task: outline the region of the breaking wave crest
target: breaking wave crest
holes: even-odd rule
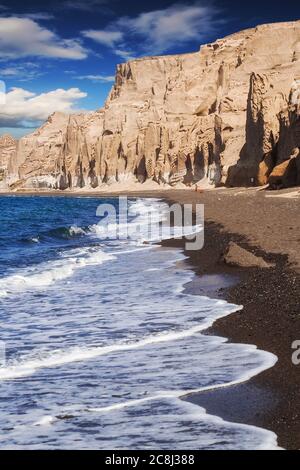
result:
[[[24,358],[4,368],[0,368],[0,380],[12,379],[31,375],[39,369],[53,367],[71,363],[84,361],[109,354],[142,348],[151,345],[168,342],[176,341],[193,336],[206,329],[211,325],[212,321],[207,320],[203,323],[188,329],[184,329],[177,331],[168,331],[149,336],[137,341],[132,341],[121,343],[117,343],[98,347],[74,348],[68,351],[54,351],[51,353],[35,353],[35,357],[31,358]],[[224,310],[229,314],[239,309],[238,307],[232,307],[228,309],[228,304],[220,301],[220,305],[224,305]]]
[[[73,250],[67,249],[60,253],[58,259],[39,264],[32,268],[22,270],[0,279],[0,299],[11,294],[28,289],[46,287],[58,281],[71,277],[77,269],[113,259],[113,254],[102,251],[97,247],[89,247],[96,241],[121,239],[131,245],[139,246],[148,243],[156,243],[167,239],[195,235],[204,229],[199,225],[184,227],[157,226],[159,230],[151,230],[149,223],[149,214],[152,222],[160,222],[164,220],[167,206],[159,204],[159,200],[138,200],[130,202],[129,211],[130,223],[109,224],[104,226],[100,224],[94,224],[82,227],[75,225],[59,227],[29,239],[33,243],[40,243],[45,236],[66,239],[81,237],[86,237],[86,246],[81,249]]]
[[[56,282],[72,276],[75,271],[81,268],[92,265],[101,264],[106,261],[114,259],[112,254],[103,252],[99,249],[95,250],[87,249],[83,249],[78,252],[78,256],[73,256],[69,254],[68,257],[53,261],[42,263],[36,267],[22,270],[16,274],[13,274],[0,280],[0,297],[4,297],[28,289],[46,287]]]

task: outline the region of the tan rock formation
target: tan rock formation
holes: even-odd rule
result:
[[[259,164],[257,179],[258,184],[262,186],[268,184],[269,180],[269,178],[274,168],[275,162],[275,158],[274,154],[271,150],[270,152],[266,154],[263,158],[263,159]]]
[[[299,147],[300,83],[300,21],[261,26],[238,33],[202,47],[199,52],[174,56],[152,57],[130,61],[117,67],[116,80],[103,109],[96,112],[70,116],[59,113],[52,115],[44,126],[19,141],[17,155],[10,159],[8,184],[18,182],[25,187],[82,188],[96,188],[106,184],[152,180],[162,184],[192,184],[196,182],[200,188],[219,184],[238,185],[266,184],[274,166],[289,159],[293,148]]]
[[[299,183],[300,179],[300,152],[299,148],[295,148],[292,154],[289,159],[276,166],[270,175],[268,180],[270,187],[276,189],[280,189],[295,186]]]
[[[0,188],[6,188],[6,182],[8,174],[8,170],[9,162],[15,158],[17,143],[10,135],[6,134],[0,137]]]

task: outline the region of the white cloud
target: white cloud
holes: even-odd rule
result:
[[[192,5],[186,5],[177,3],[167,8],[148,12],[142,13],[135,17],[122,17],[111,23],[103,30],[96,30],[84,31],[83,35],[97,42],[114,49],[114,53],[126,60],[132,59],[134,55],[151,54],[160,54],[179,47],[188,42],[197,41],[199,44],[205,40],[208,35],[216,31],[216,25],[220,22],[215,18],[219,12],[213,5],[203,5],[197,2]],[[136,52],[129,52],[126,43],[132,44],[134,42],[136,45]]]
[[[63,39],[48,29],[40,26],[37,22],[29,18],[17,17],[0,17],[0,54],[1,58],[18,58],[31,56],[70,59],[83,59],[87,57],[87,52],[78,41],[71,39]]]
[[[77,79],[82,80],[89,80],[93,82],[101,82],[99,83],[114,82],[115,80],[115,76],[97,75],[85,75],[77,77],[76,77]]]
[[[215,29],[215,16],[217,12],[213,6],[203,6],[198,3],[190,5],[175,4],[165,9],[157,10],[151,12],[143,13],[134,18],[129,18],[125,17],[118,20],[118,24],[121,30],[127,30],[134,35],[144,37],[144,43],[143,48],[154,53],[161,53],[184,43],[192,41],[200,41]]]
[[[116,55],[120,57],[126,61],[132,60],[136,58],[134,53],[130,51],[128,51],[121,49],[115,49],[114,52]]]
[[[1,106],[0,113],[0,127],[34,127],[38,125],[43,121],[51,114],[56,111],[70,113],[76,111],[75,106],[78,100],[87,97],[86,93],[77,88],[71,88],[67,90],[63,89],[57,89],[46,93],[36,94],[22,88],[12,88],[6,95],[6,100],[5,104]]]
[[[5,67],[0,69],[0,79],[12,79],[16,81],[29,81],[40,77],[45,74],[40,70],[39,65],[33,62],[25,62],[21,64],[9,64]]]
[[[105,6],[110,2],[113,0],[69,0],[62,2],[60,6],[66,9],[70,9],[94,12],[97,8]]]
[[[3,69],[0,69],[0,76],[3,77],[13,77],[18,75],[19,68],[9,67],[7,67]]]
[[[55,18],[56,17],[52,14],[45,12],[37,12],[33,13],[21,15],[19,15],[17,16],[26,17],[35,20],[50,20]]]
[[[105,45],[109,47],[113,47],[121,41],[123,40],[123,34],[121,31],[99,30],[88,30],[82,32],[83,36],[87,38],[91,39],[97,42],[98,43]]]

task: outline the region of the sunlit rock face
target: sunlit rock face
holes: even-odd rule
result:
[[[261,26],[232,35],[201,47],[199,52],[173,56],[150,57],[131,61],[117,67],[115,83],[103,108],[93,113],[70,115],[55,112],[40,129],[20,140],[16,152],[12,150],[8,170],[7,184],[14,188],[96,188],[114,183],[154,181],[161,184],[190,186],[196,182],[201,188],[226,184],[232,186],[266,184],[275,167],[292,158],[300,144],[299,127],[300,110],[297,99],[300,88],[300,21]]]
[[[17,142],[12,136],[6,134],[0,137],[0,189],[7,188],[8,167],[9,167],[10,160],[14,159],[16,154]]]

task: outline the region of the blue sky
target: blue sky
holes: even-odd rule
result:
[[[9,132],[18,137],[30,132],[39,125],[55,110],[70,112],[77,110],[94,110],[102,106],[112,85],[116,65],[129,59],[147,55],[168,54],[197,51],[201,45],[236,31],[262,23],[295,20],[300,18],[300,7],[298,2],[289,0],[282,2],[252,0],[244,3],[236,0],[194,1],[142,1],[96,0],[38,1],[0,0],[0,81],[0,134]],[[1,94],[1,86],[6,88],[6,95]]]

